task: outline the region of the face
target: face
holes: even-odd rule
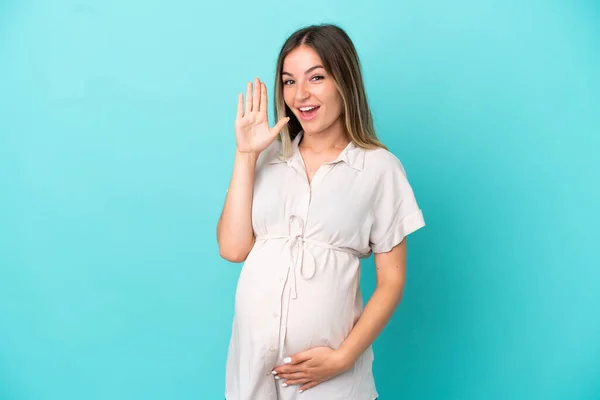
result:
[[[342,99],[331,77],[324,68],[321,59],[314,49],[304,45],[296,48],[285,57],[283,64],[283,71],[281,75],[284,101],[298,119],[305,133],[318,133],[332,127],[336,124],[341,124],[340,118],[343,107]]]

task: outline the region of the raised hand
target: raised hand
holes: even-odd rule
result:
[[[239,94],[237,112],[235,123],[235,129],[237,148],[239,152],[246,153],[253,153],[258,154],[270,145],[288,121],[288,117],[281,118],[273,128],[269,128],[267,108],[268,110],[267,92],[265,84],[255,77],[254,84],[254,92],[252,82],[248,82],[246,92],[245,107],[242,93]]]

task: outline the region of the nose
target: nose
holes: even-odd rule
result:
[[[295,92],[295,97],[297,101],[302,101],[309,97],[310,93],[305,85],[307,85],[307,83],[298,83],[296,87],[297,87],[296,94]]]

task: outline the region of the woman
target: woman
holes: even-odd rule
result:
[[[229,261],[244,262],[237,287],[234,318],[226,371],[226,400],[304,399],[309,400],[374,400],[377,395],[372,373],[372,343],[388,321],[401,298],[405,278],[406,236],[425,224],[402,165],[376,138],[355,48],[344,30],[332,25],[308,26],[292,34],[282,46],[277,65],[275,87],[275,126],[270,129],[267,114],[267,88],[258,78],[247,85],[245,101],[240,92],[235,128],[237,146],[232,177],[217,231],[220,255]],[[378,286],[364,309],[359,285],[360,259],[367,257],[374,253]]]

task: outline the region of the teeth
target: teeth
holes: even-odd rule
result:
[[[298,108],[302,111],[310,111],[316,108],[317,107],[301,107],[303,108]]]

